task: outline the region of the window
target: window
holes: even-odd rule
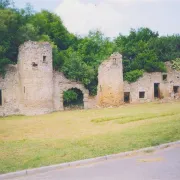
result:
[[[167,81],[167,74],[163,74],[162,79],[164,80],[162,81]]]
[[[48,57],[44,56],[43,57],[43,63],[46,63],[46,58]]]
[[[173,90],[175,94],[178,93],[179,89],[179,86],[175,86],[174,85]]]
[[[2,106],[2,90],[0,88],[0,106]]]
[[[141,99],[145,98],[145,92],[139,92],[139,98]]]

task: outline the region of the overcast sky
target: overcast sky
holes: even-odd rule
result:
[[[81,35],[86,35],[90,30],[94,30],[98,29],[102,31],[106,36],[113,37],[117,36],[119,33],[124,34],[128,34],[130,28],[148,27],[155,31],[157,31],[162,35],[180,34],[180,0],[14,0],[16,6],[20,8],[24,7],[26,3],[32,4],[35,10],[39,11],[42,9],[46,9],[56,13],[60,16],[69,31]]]

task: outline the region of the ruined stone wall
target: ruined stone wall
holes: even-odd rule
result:
[[[0,89],[2,93],[2,104],[0,107],[0,116],[4,116],[16,114],[21,114],[19,108],[19,100],[20,96],[19,91],[19,83],[17,73],[17,66],[11,65],[9,65],[6,70],[7,72],[4,78],[2,77],[0,77]]]
[[[80,83],[73,81],[67,79],[63,74],[64,73],[58,72],[54,72],[53,76],[53,80],[54,88],[53,97],[54,107],[55,111],[64,110],[63,103],[63,95],[64,91],[66,91],[73,88],[76,88],[82,91],[84,99],[83,98],[84,104],[84,108],[87,109],[89,108],[88,103],[89,91]]]
[[[89,96],[88,98],[87,105],[87,109],[93,109],[98,108],[97,101],[97,96]]]
[[[84,99],[84,108],[87,109],[101,107],[118,106],[124,103],[124,92],[130,93],[130,103],[149,102],[155,100],[154,93],[154,83],[159,83],[158,93],[159,91],[159,98],[170,99],[180,99],[180,72],[172,69],[170,61],[166,63],[167,69],[167,73],[162,73],[158,72],[154,73],[146,73],[134,83],[123,82],[123,77],[122,56],[117,53],[112,54],[110,58],[102,63],[99,68],[98,75],[98,94],[94,97],[89,97],[89,92],[81,83],[69,80],[60,72],[53,71],[52,64],[52,49],[50,44],[48,43],[35,42],[29,41],[20,46],[19,50],[18,63],[17,65],[9,65],[7,68],[7,72],[4,78],[0,77],[0,89],[2,93],[2,105],[0,105],[0,116],[15,115],[19,114],[28,115],[45,114],[54,111],[64,110],[63,103],[63,93],[69,89],[76,88],[82,91]],[[144,92],[144,96],[140,98],[140,92]]]
[[[53,103],[52,99],[53,95],[53,79],[52,56],[52,48],[50,44],[45,42],[35,42],[29,41],[20,46],[19,50],[18,63],[18,73],[20,84],[20,88],[19,90],[21,94],[20,107],[22,114],[30,115],[47,113],[53,111]]]
[[[153,73],[144,73],[143,77],[139,78],[139,80],[133,83],[124,82],[124,92],[130,92],[130,101],[131,103],[148,102],[153,101],[155,100],[154,93],[154,83],[159,83],[159,91],[160,95],[159,98],[162,99],[178,99],[180,96],[180,88],[177,90],[179,91],[178,93],[174,93],[174,88],[175,86],[180,87],[180,72],[175,70],[171,69],[171,65],[170,62],[167,62],[166,64],[168,72],[166,73],[157,72]],[[144,98],[140,98],[139,95],[140,92],[145,92],[145,96]],[[166,77],[167,75],[167,79],[163,79],[164,74]]]
[[[0,105],[0,116],[4,116],[16,114],[31,115],[35,115],[48,113],[53,111],[64,110],[63,103],[63,92],[67,90],[72,88],[76,88],[82,91],[84,98],[84,108],[86,109],[92,106],[92,100],[89,104],[89,92],[81,83],[68,80],[62,73],[58,72],[53,72],[52,63],[52,48],[50,44],[45,42],[36,42],[28,41],[19,47],[18,62],[17,66],[9,65],[7,69],[7,73],[4,79],[0,76],[0,89],[2,92],[2,105]]]
[[[100,66],[98,72],[98,89],[97,100],[98,106],[104,107],[113,106],[118,106],[123,103],[124,99],[123,87],[123,72],[122,61],[122,57],[119,53],[115,53],[111,55],[111,56],[108,60],[103,62]]]

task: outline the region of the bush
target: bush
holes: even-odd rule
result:
[[[75,91],[71,90],[68,90],[64,92],[64,102],[68,103],[72,101],[77,100],[78,95],[77,94]]]
[[[142,70],[135,70],[125,73],[124,78],[125,80],[131,83],[136,81],[141,77],[143,76],[144,71]]]
[[[79,106],[83,106],[83,95],[82,91],[76,88],[71,88],[73,89],[70,89],[64,92],[63,96],[64,102],[64,107],[68,107]]]

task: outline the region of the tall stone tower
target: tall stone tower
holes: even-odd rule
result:
[[[21,113],[26,115],[31,114],[42,114],[51,112],[53,109],[53,104],[52,100],[53,92],[53,79],[52,56],[52,48],[50,44],[46,42],[35,42],[29,41],[21,45],[19,49],[18,64],[19,86],[21,95],[20,102],[20,107]]]
[[[124,102],[123,82],[123,72],[122,59],[122,55],[118,53],[113,53],[108,60],[103,62],[99,67],[98,72],[98,88],[97,101],[99,106],[105,107],[114,106],[118,106]]]

